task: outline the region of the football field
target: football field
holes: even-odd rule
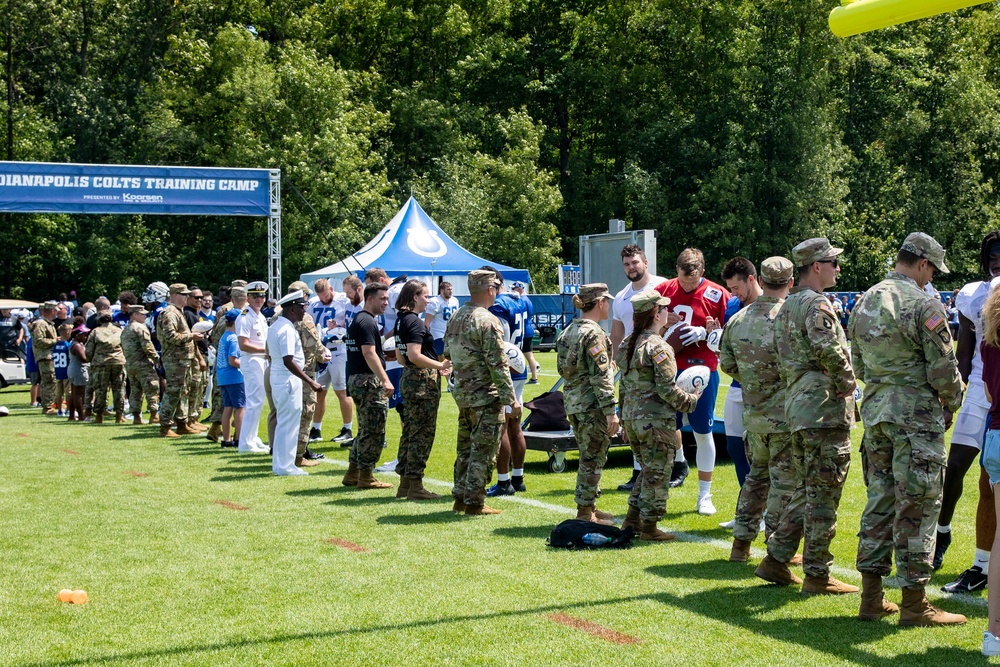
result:
[[[0,391],[0,403],[11,407],[11,417],[0,420],[0,545],[0,665],[514,665],[921,665],[978,664],[986,614],[986,594],[950,598],[938,590],[971,563],[977,471],[970,472],[953,526],[955,540],[929,591],[934,602],[969,617],[969,624],[956,628],[900,629],[893,619],[867,624],[855,619],[861,596],[803,597],[796,589],[770,586],[752,576],[765,548],[759,537],[750,564],[729,564],[730,532],[717,526],[732,517],[739,488],[727,460],[716,469],[714,518],[696,515],[697,476],[672,493],[662,527],[679,535],[673,544],[635,543],[634,549],[572,552],[547,548],[545,540],[555,524],[574,515],[575,453],[564,474],[547,473],[546,454],[528,451],[525,494],[490,501],[503,515],[469,518],[453,514],[449,495],[457,412],[449,394],[442,398],[436,443],[424,482],[443,499],[418,503],[395,499],[393,490],[360,491],[340,486],[348,451],[331,442],[318,443],[328,460],[304,477],[274,477],[267,455],[240,455],[196,436],[161,440],[154,426],[74,424],[29,409],[26,387]],[[836,577],[858,585],[861,577],[853,568],[864,493],[859,456],[854,457],[843,500],[834,548]],[[630,476],[631,456],[627,449],[612,449],[599,506],[623,518],[627,495],[614,489]],[[540,354],[542,384],[526,387],[526,401],[554,383],[554,354]],[[79,607],[56,600],[62,588],[87,590],[90,602]],[[337,434],[342,421],[332,399],[323,430],[327,439]],[[394,458],[399,419],[391,412],[384,461]],[[899,603],[899,589],[889,588],[888,597]],[[379,478],[398,484],[395,474]]]

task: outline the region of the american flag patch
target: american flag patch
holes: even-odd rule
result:
[[[819,309],[831,316],[831,317],[835,317],[835,314],[831,306],[824,296],[823,301],[820,301],[819,305]]]
[[[925,321],[924,325],[927,329],[932,331],[942,324],[944,321],[943,317],[939,314],[935,314]]]
[[[668,356],[666,352],[661,352],[654,357],[654,362],[658,364],[662,363],[666,360]]]
[[[587,350],[591,355],[595,357],[601,354],[605,350],[601,344],[597,344]]]

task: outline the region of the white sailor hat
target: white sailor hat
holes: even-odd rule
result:
[[[264,281],[258,281],[249,282],[246,287],[247,294],[260,295],[268,293],[268,284]]]
[[[307,304],[307,300],[302,290],[295,290],[282,297],[278,304],[280,306],[285,307],[293,305],[300,305],[304,306]]]

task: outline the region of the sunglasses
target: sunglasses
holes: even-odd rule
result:
[[[832,259],[818,260],[818,263],[826,263],[831,264],[835,268],[839,267],[839,260],[838,258],[834,258]]]
[[[262,294],[251,294],[250,293],[249,298],[258,298],[262,299],[266,298],[266,295]]]

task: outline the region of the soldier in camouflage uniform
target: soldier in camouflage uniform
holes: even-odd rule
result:
[[[176,437],[179,435],[196,433],[188,428],[188,389],[190,385],[191,361],[194,357],[194,342],[201,339],[202,334],[195,334],[190,331],[182,309],[187,300],[188,289],[185,284],[175,283],[169,287],[170,294],[169,303],[158,316],[156,325],[157,335],[161,345],[163,367],[166,378],[166,388],[160,407],[160,435],[164,437]],[[170,429],[176,422],[176,430]]]
[[[151,340],[149,330],[145,323],[148,313],[142,305],[134,305],[129,307],[130,320],[128,326],[121,333],[121,343],[126,362],[126,371],[131,389],[129,399],[134,424],[141,424],[142,402],[144,394],[150,410],[150,423],[158,422],[159,398],[159,379],[155,367],[159,361],[159,357]]]
[[[853,425],[855,405],[853,394],[856,384],[845,335],[838,317],[822,291],[836,285],[841,249],[832,247],[826,238],[812,238],[793,248],[793,260],[798,270],[800,284],[791,290],[775,321],[774,336],[779,362],[779,372],[785,384],[785,416],[792,434],[792,455],[806,491],[791,499],[768,542],[768,554],[755,573],[767,581],[786,585],[794,581],[787,567],[797,548],[800,531],[804,539],[803,566],[806,576],[802,589],[803,594],[842,594],[858,592],[858,588],[838,581],[829,574],[833,560],[830,544],[836,532],[837,511],[850,465],[850,430]]]
[[[497,514],[501,512],[485,505],[486,485],[491,478],[505,422],[505,406],[512,406],[511,419],[519,419],[521,407],[517,402],[503,345],[503,333],[499,320],[487,310],[494,303],[501,285],[493,271],[475,270],[468,274],[469,301],[452,316],[446,328],[443,358],[451,360],[454,383],[453,396],[459,409],[456,463],[454,467],[453,510],[468,515]]]
[[[112,391],[116,423],[124,423],[124,396],[125,358],[122,350],[121,339],[122,330],[112,324],[112,314],[103,312],[98,319],[99,326],[90,332],[85,345],[87,358],[90,363],[90,374],[94,394],[94,421],[102,424],[105,411],[108,391]]]
[[[44,415],[56,415],[58,412],[54,406],[55,394],[55,372],[52,354],[52,349],[59,341],[58,333],[52,321],[56,313],[56,302],[44,302],[40,308],[41,317],[32,322],[30,326],[32,350],[41,378],[39,398]]]
[[[231,288],[229,292],[231,301],[220,306],[216,313],[216,318],[209,336],[212,347],[218,349],[219,342],[226,330],[225,313],[234,307],[241,311],[247,303],[246,280],[234,280],[231,284]],[[211,413],[209,419],[211,426],[206,437],[214,442],[218,441],[222,434],[221,427],[223,409],[224,409],[220,387],[217,382],[213,382],[211,401]],[[213,367],[211,373],[215,372]]]
[[[582,316],[573,320],[563,331],[556,343],[558,372],[565,382],[563,389],[564,405],[578,445],[580,456],[576,483],[575,500],[578,507],[577,518],[613,526],[612,515],[597,509],[596,500],[603,468],[606,463],[610,439],[619,429],[614,386],[614,369],[611,357],[610,341],[598,322],[609,318],[612,296],[604,283],[582,285],[578,294],[573,297],[574,306],[582,311]]]
[[[749,556],[750,544],[757,537],[762,516],[766,520],[765,533],[771,535],[794,490],[802,485],[792,465],[791,438],[785,416],[785,388],[779,375],[773,323],[786,297],[792,281],[794,268],[792,262],[783,257],[770,257],[761,264],[760,283],[763,293],[752,303],[737,313],[726,323],[720,343],[719,357],[721,369],[742,386],[744,400],[743,413],[750,470],[740,491],[733,532],[734,541],[730,557],[731,562],[746,562]]]
[[[654,290],[646,290],[630,298],[633,309],[633,332],[619,345],[615,360],[621,373],[620,388],[622,419],[632,452],[641,466],[628,501],[628,512],[622,527],[640,528],[639,539],[651,541],[671,541],[676,536],[658,529],[657,525],[664,515],[669,492],[669,479],[677,449],[681,446],[676,427],[676,412],[691,413],[696,407],[700,394],[690,394],[679,388],[675,381],[677,370],[672,347],[659,335],[667,324],[669,299]]]
[[[918,232],[906,237],[898,254],[895,269],[862,296],[855,306],[850,321],[854,365],[865,389],[861,412],[865,427],[863,446],[867,461],[868,501],[861,519],[856,567],[863,575],[863,592],[859,618],[873,621],[900,609],[884,599],[882,577],[891,574],[893,551],[903,599],[899,625],[933,626],[966,623],[966,617],[937,609],[929,603],[923,591],[931,576],[936,526],[941,507],[946,459],[944,435],[953,413],[961,407],[963,390],[946,314],[940,301],[924,292],[925,285],[939,272],[949,273],[944,261],[945,251],[931,236]]]

